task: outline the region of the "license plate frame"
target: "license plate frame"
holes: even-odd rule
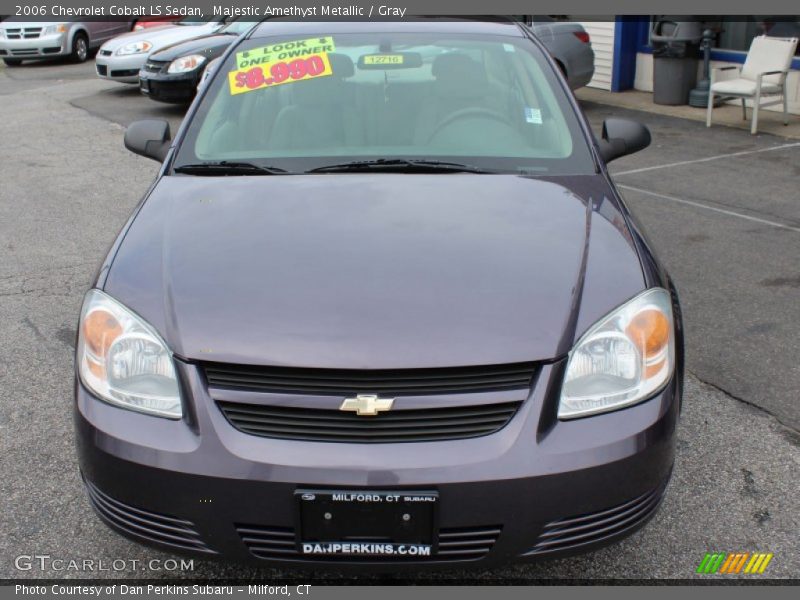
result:
[[[438,519],[439,493],[433,490],[356,490],[296,489],[295,494],[297,551],[304,555],[347,556],[381,556],[386,555],[429,558],[435,555],[438,547]]]

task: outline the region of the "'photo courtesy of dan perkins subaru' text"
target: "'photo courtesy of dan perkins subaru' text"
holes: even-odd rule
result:
[[[791,595],[800,577],[800,14],[785,0],[745,8],[714,0],[702,10],[688,2],[643,1],[634,15],[624,2],[453,2],[216,4],[203,0],[154,5],[96,0],[22,5],[0,0],[0,456],[0,597],[253,596],[375,597],[412,584],[423,597],[588,594]]]

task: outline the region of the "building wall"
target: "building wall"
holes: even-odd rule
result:
[[[614,53],[615,21],[585,21],[581,23],[590,36],[592,48],[595,54],[595,69],[594,76],[587,86],[607,90],[611,90]]]
[[[635,89],[649,92],[653,92],[653,55],[645,53],[637,53],[636,70],[634,85]],[[787,90],[788,108],[790,113],[800,115],[800,71],[792,70],[787,77]],[[736,78],[736,70],[726,72],[718,72],[716,76],[718,80]],[[711,67],[720,67],[732,65],[741,66],[735,63],[711,60]],[[781,104],[773,106],[763,108],[763,110],[782,112]],[[698,68],[698,81],[702,76],[702,62]],[[739,99],[727,102],[731,104],[739,104]],[[748,105],[752,104],[748,100]]]

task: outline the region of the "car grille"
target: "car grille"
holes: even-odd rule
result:
[[[501,525],[463,528],[442,528],[439,532],[439,551],[431,557],[425,557],[425,562],[450,562],[476,560],[483,558],[490,552],[502,530]],[[306,556],[298,552],[293,528],[253,525],[237,525],[236,530],[252,555],[261,559],[271,560],[320,561],[320,556]],[[333,562],[337,561],[351,563],[384,561],[415,560],[415,557],[383,556],[360,557],[346,556],[327,556],[323,560]]]
[[[136,69],[126,69],[124,70],[114,70],[110,71],[110,77],[129,77],[138,76],[139,71]]]
[[[329,442],[374,443],[423,442],[452,440],[479,437],[497,432],[509,422],[522,402],[513,402],[412,410],[397,410],[369,417],[359,416],[337,410],[221,402],[217,402],[228,421],[237,429],[245,433],[264,437],[294,440]]]
[[[204,363],[203,367],[209,386],[263,392],[322,395],[381,394],[392,396],[422,395],[493,391],[530,388],[536,371],[536,363],[516,363],[486,366],[381,370],[319,369],[287,367],[237,365],[219,363]]]
[[[298,559],[302,557],[297,550],[294,529],[282,527],[268,527],[253,525],[238,525],[236,529],[243,542],[251,553],[258,558],[269,559]]]
[[[107,66],[105,65],[101,65],[97,64],[96,66],[96,70],[99,76],[106,76],[108,71]]]
[[[605,510],[570,518],[561,519],[548,523],[540,535],[536,544],[525,556],[539,555],[568,550],[575,550],[587,545],[600,542],[623,533],[643,523],[655,513],[663,496],[664,487],[660,487],[625,503]]]
[[[165,68],[170,64],[169,61],[154,61],[148,60],[144,66],[144,70],[148,72],[155,73],[161,72]]]
[[[42,29],[43,28],[40,27],[36,28],[12,28],[6,29],[6,35],[8,39],[35,39],[40,37]]]
[[[190,521],[139,509],[123,503],[105,494],[92,484],[84,479],[90,502],[101,518],[111,526],[143,540],[186,550],[215,554],[202,540],[194,525]]]
[[[501,526],[489,526],[491,527],[444,529],[439,531],[439,545],[437,557],[448,560],[477,560],[482,558],[490,552],[501,532]]]

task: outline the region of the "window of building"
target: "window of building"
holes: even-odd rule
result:
[[[800,37],[800,16],[765,16],[756,15],[751,17],[725,17],[713,24],[712,30],[719,30],[714,47],[720,49],[746,52],[749,48],[754,36],[765,35],[776,37]],[[800,46],[799,44],[796,54],[800,57]]]

